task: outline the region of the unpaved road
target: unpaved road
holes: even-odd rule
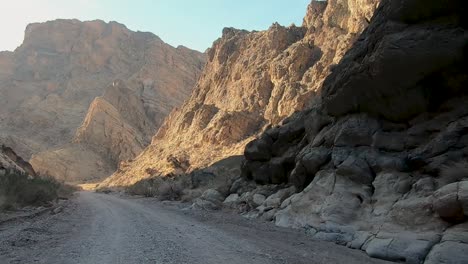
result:
[[[192,210],[182,210],[173,204],[163,204],[150,199],[121,197],[90,192],[79,192],[76,197],[67,203],[62,212],[54,215],[48,213],[37,218],[0,225],[0,263],[58,263],[62,264],[71,263],[115,264],[150,263],[221,263],[226,264],[237,263],[241,264],[254,263],[309,263],[385,263],[387,262],[369,258],[362,252],[328,243],[313,241],[300,231],[280,228],[268,223],[245,219],[229,212],[207,212]]]

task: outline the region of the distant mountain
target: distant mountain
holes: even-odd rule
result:
[[[95,122],[101,122],[101,128],[105,130],[110,125],[109,118],[99,119],[97,112],[112,109],[119,112],[116,123],[126,123],[138,136],[138,145],[140,149],[149,144],[151,138],[166,116],[175,107],[180,105],[189,95],[204,65],[205,55],[201,53],[181,46],[176,48],[164,43],[161,39],[152,33],[134,32],[127,29],[124,25],[114,22],[106,23],[102,21],[57,20],[27,25],[23,44],[13,52],[0,52],[0,136],[7,145],[11,146],[27,159],[34,153],[33,164],[43,171],[52,171],[56,168],[48,168],[43,157],[48,157],[74,141],[83,149],[93,148],[96,144],[109,145],[106,149],[122,148],[123,154],[109,155],[99,152],[104,158],[104,164],[97,166],[106,171],[112,171],[117,165],[121,158],[128,159],[138,154],[138,149],[124,144],[129,142],[96,142],[100,138],[94,137],[92,141],[86,131],[90,126],[99,126]],[[115,80],[119,83],[120,90],[107,89]],[[77,164],[70,164],[67,159],[64,170],[70,171],[69,166],[81,166]],[[137,110],[139,119],[135,119],[130,114]],[[104,100],[111,105],[104,106]],[[52,164],[61,162],[51,160]],[[132,151],[123,150],[132,147]]]
[[[206,67],[191,96],[180,109],[173,111],[159,130],[152,143],[135,162],[123,165],[118,172],[105,182],[110,185],[127,185],[152,176],[148,171],[154,171],[163,174],[179,171],[173,165],[173,158],[186,161],[192,166],[189,170],[205,167],[228,156],[242,154],[246,144],[266,127],[277,124],[294,112],[304,109],[315,97],[325,78],[344,55],[367,25],[379,1],[363,1],[361,6],[346,7],[340,4],[330,3],[323,1],[312,1],[301,26],[292,25],[288,27],[275,24],[265,31],[251,32],[225,27],[221,38],[215,41],[212,48],[207,52],[208,60]]]

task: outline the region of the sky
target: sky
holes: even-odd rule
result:
[[[1,13],[0,20],[0,51],[7,50],[13,50],[22,43],[27,23],[42,22],[59,18],[75,18],[83,21],[88,20],[100,19],[106,21],[116,21],[124,24],[130,29],[136,31],[148,31],[160,36],[165,42],[174,46],[183,45],[196,50],[203,51],[210,47],[214,40],[220,37],[223,27],[232,27],[249,30],[266,30],[274,21],[287,26],[293,23],[300,25],[305,14],[307,5],[311,0],[0,0]]]

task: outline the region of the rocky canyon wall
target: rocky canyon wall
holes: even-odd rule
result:
[[[266,31],[249,32],[227,28],[208,54],[208,64],[189,100],[167,118],[148,148],[132,162],[124,163],[114,175],[105,181],[104,186],[126,186],[143,179],[164,175],[187,174],[192,178],[191,188],[196,189],[194,179],[213,177],[213,171],[202,171],[215,161],[243,152],[244,156],[240,175],[228,181],[226,186],[213,186],[194,199],[193,207],[206,208],[231,207],[247,217],[274,221],[277,225],[304,229],[313,239],[329,241],[364,251],[372,257],[409,263],[465,263],[468,258],[468,187],[468,129],[467,116],[468,55],[467,6],[463,1],[382,0],[378,9],[379,1],[346,1],[311,2],[303,26],[282,27],[276,24]]]
[[[468,185],[468,110],[467,106],[468,64],[468,34],[466,16],[467,8],[463,1],[384,0],[369,26],[325,80],[319,96],[312,107],[291,117],[284,125],[269,129],[246,147],[242,174],[245,179],[252,180],[261,185],[282,184],[293,185],[297,193],[269,208],[264,204],[253,210],[255,216],[268,215],[277,225],[304,228],[316,239],[330,241],[366,251],[370,256],[409,263],[464,263],[468,258],[468,229],[467,225]],[[252,191],[245,197],[254,195],[257,191]]]
[[[181,46],[176,48],[164,43],[161,39],[152,33],[134,32],[116,22],[65,20],[57,20],[32,24],[27,27],[23,44],[14,51],[0,53],[0,137],[28,160],[33,154],[32,163],[42,173],[51,173],[62,179],[102,178],[112,173],[120,161],[133,158],[146,146],[165,118],[173,108],[180,105],[189,95],[204,66],[205,55]],[[79,168],[98,168],[94,175],[81,173]],[[108,87],[115,81],[119,84],[113,89]],[[82,158],[87,157],[86,162],[81,164]],[[124,127],[118,133],[117,127]]]
[[[245,145],[256,135],[267,127],[277,124],[283,119],[296,111],[304,109],[315,97],[325,77],[330,73],[332,66],[338,63],[368,23],[379,1],[333,1],[325,2],[313,1],[309,6],[303,25],[285,27],[274,23],[268,30],[256,32],[225,28],[222,37],[216,41],[207,53],[207,65],[190,98],[177,110],[172,112],[154,137],[150,146],[134,161],[122,164],[119,169],[104,185],[121,186],[133,184],[139,180],[162,174],[175,173],[183,173],[207,166],[226,157],[241,154]],[[182,168],[174,165],[174,160],[182,161],[186,165]]]

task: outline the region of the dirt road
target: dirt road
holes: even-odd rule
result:
[[[64,206],[63,211],[56,214],[47,214],[31,219],[0,225],[0,263],[61,263],[125,264],[138,263],[243,263],[293,263],[387,263],[367,257],[364,253],[329,243],[313,241],[300,231],[279,228],[267,223],[245,219],[229,212],[207,212],[191,210],[183,210],[172,204],[168,205],[149,199],[121,197],[90,192],[81,192]]]

